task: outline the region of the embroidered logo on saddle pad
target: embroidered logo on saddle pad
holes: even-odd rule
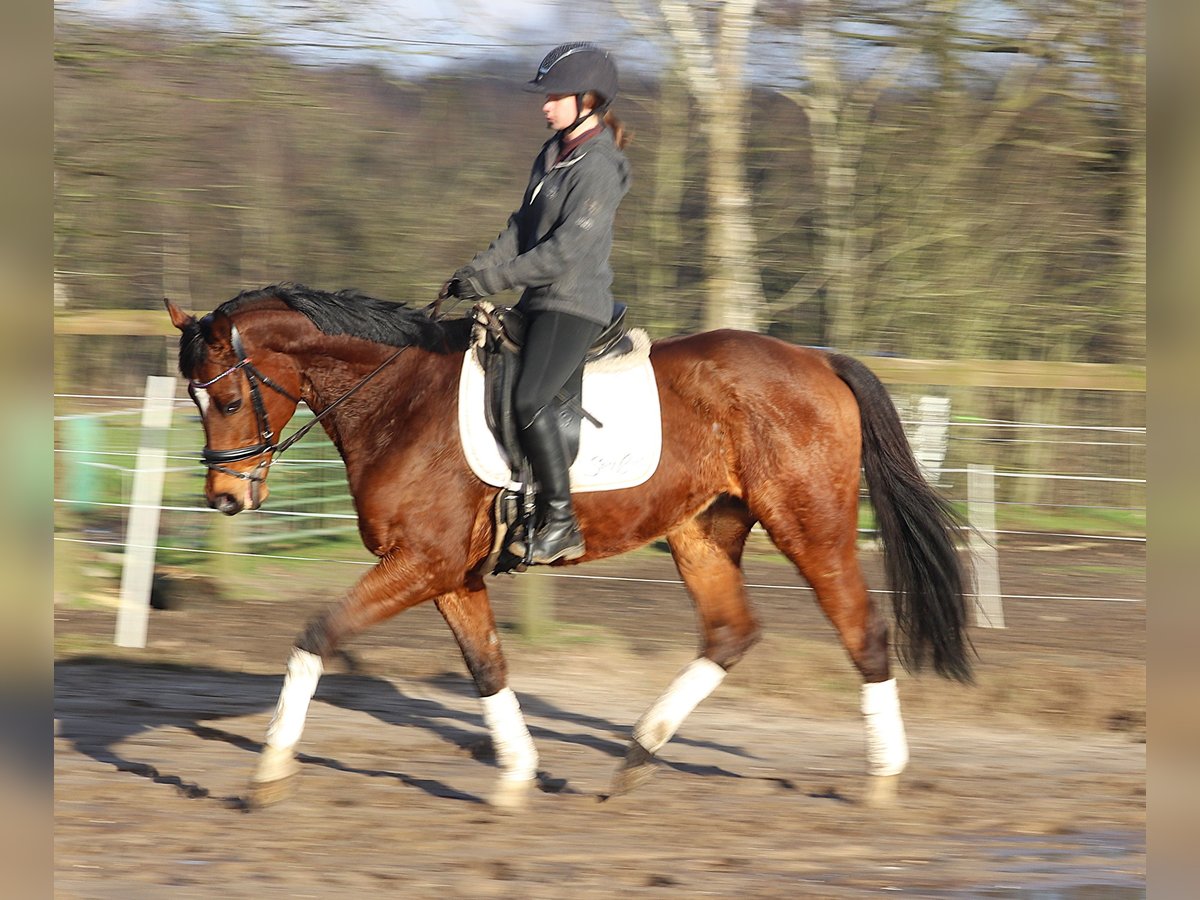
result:
[[[649,337],[643,329],[629,331],[635,347],[628,353],[611,359],[603,358],[585,367],[581,405],[604,427],[598,428],[585,418],[581,423],[580,450],[570,470],[572,492],[589,492],[634,487],[647,481],[657,468],[661,450],[661,427],[660,406],[655,375],[649,357]],[[463,449],[472,471],[487,484],[499,487],[510,485],[512,476],[508,458],[488,427],[484,410],[484,374],[473,348],[465,353],[460,380],[458,421]]]

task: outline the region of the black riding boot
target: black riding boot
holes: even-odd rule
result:
[[[540,506],[544,511],[541,523],[534,535],[531,562],[535,564],[547,564],[559,559],[577,559],[585,554],[585,542],[574,515],[570,492],[569,467],[554,409],[544,408],[520,433],[521,444],[530,462],[535,478],[539,485]],[[524,542],[517,541],[508,549],[516,555],[523,556],[525,552]]]

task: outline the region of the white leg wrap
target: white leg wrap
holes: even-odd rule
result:
[[[864,684],[862,690],[862,711],[864,716],[869,773],[875,776],[897,775],[905,769],[909,758],[908,747],[900,709],[895,678],[884,682]]]
[[[710,695],[725,677],[727,671],[709,659],[701,657],[694,660],[682,669],[668,688],[642,716],[634,726],[633,736],[649,753],[654,753],[670,740],[682,723],[700,702]]]
[[[513,781],[530,781],[535,777],[538,763],[538,755],[526,725],[515,694],[511,689],[506,687],[494,695],[481,698],[484,719],[491,736],[502,779]]]
[[[274,715],[268,727],[266,741],[269,747],[280,750],[291,750],[298,742],[303,729],[309,704],[323,670],[321,657],[295,647],[289,660],[285,680]]]

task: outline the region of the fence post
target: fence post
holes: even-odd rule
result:
[[[141,432],[125,539],[125,548],[115,642],[119,646],[140,648],[145,646],[160,510],[165,474],[167,439],[176,388],[176,378],[163,376],[148,376],[141,425]]]
[[[241,525],[237,518],[218,513],[209,517],[210,524],[207,537],[209,549],[216,552],[207,560],[207,570],[224,580],[233,578],[236,573],[236,554],[240,546],[239,537],[242,530]]]
[[[518,631],[528,640],[536,642],[545,639],[553,628],[555,615],[554,589],[550,578],[535,574],[527,573],[522,577],[518,599]]]
[[[947,451],[951,402],[949,398],[930,395],[921,396],[916,405],[917,414],[912,439],[914,454],[922,473],[931,484],[938,484],[941,479],[941,472]]]
[[[975,625],[982,627],[1005,628],[1000,585],[995,518],[994,485],[994,468],[989,465],[969,464],[968,469],[968,517],[973,528],[968,537],[971,556],[975,572]]]

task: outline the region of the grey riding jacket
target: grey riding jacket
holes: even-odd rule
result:
[[[535,159],[521,208],[511,215],[504,231],[470,263],[476,271],[474,281],[487,295],[514,288],[524,289],[517,307],[525,312],[554,311],[568,313],[598,324],[607,324],[613,315],[612,272],[609,262],[615,213],[630,184],[629,165],[608,127],[575,149],[568,157],[555,164],[561,142],[558,134],[549,140]]]

